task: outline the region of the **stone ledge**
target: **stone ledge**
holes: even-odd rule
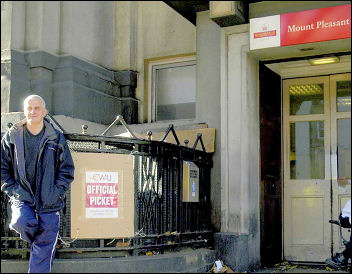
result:
[[[119,258],[100,258],[78,259],[55,259],[53,266],[52,273],[203,273],[208,271],[213,264],[215,259],[213,250],[205,249],[176,252],[161,255],[151,256],[135,256]],[[22,260],[7,260],[3,259],[1,262],[1,273],[27,273],[28,261]]]
[[[116,115],[123,115],[126,123],[131,124],[138,122],[138,105],[139,101],[135,98],[135,93],[137,82],[137,72],[128,70],[118,71],[108,69],[83,59],[68,55],[55,55],[41,50],[35,51],[25,51],[11,50],[11,59],[9,64],[2,64],[2,71],[5,74],[11,74],[11,80],[6,84],[2,90],[2,97],[8,95],[8,100],[2,103],[2,109],[12,112],[21,111],[23,98],[29,95],[29,89],[46,99],[48,110],[55,115],[68,115],[74,118],[84,119],[97,123],[108,124],[113,121]]]

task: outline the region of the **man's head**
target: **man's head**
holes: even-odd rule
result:
[[[47,113],[45,102],[41,96],[37,95],[29,95],[24,101],[24,114],[26,118],[28,123],[32,125],[42,123],[44,118]]]

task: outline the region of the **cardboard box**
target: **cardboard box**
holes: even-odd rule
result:
[[[71,238],[84,239],[132,237],[134,233],[134,156],[122,154],[102,153],[93,153],[73,152],[72,155],[75,165],[75,179],[71,185]]]

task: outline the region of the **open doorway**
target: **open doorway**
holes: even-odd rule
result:
[[[261,261],[262,265],[271,265],[281,262],[282,258],[282,201],[281,192],[282,186],[281,165],[282,161],[281,156],[281,100],[281,77],[277,74],[265,66],[264,62],[260,62],[259,67],[260,95],[260,163],[261,169],[260,192],[261,196],[260,202],[261,252]]]
[[[350,170],[351,136],[351,76],[350,71],[351,55],[335,54],[339,56],[340,63],[313,67],[308,63],[309,58],[295,58],[295,60],[279,60],[265,63],[261,62],[259,67],[260,83],[260,129],[261,169],[261,257],[262,265],[271,265],[285,259],[290,261],[321,262],[341,250],[338,234],[327,221],[331,218],[336,217],[346,201],[350,198],[351,177]],[[298,88],[302,90],[298,95],[294,89]],[[312,112],[301,112],[306,107]],[[315,90],[304,90],[315,86]]]

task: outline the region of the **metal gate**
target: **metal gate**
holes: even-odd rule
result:
[[[212,166],[212,153],[206,153],[200,133],[193,147],[181,146],[171,124],[163,139],[159,141],[131,138],[87,135],[83,134],[65,134],[67,142],[72,153],[81,152],[130,154],[134,155],[135,212],[134,230],[135,234],[133,238],[110,239],[92,239],[86,240],[70,238],[70,208],[71,204],[69,191],[66,196],[66,205],[60,213],[61,217],[60,232],[56,256],[62,258],[98,256],[103,257],[108,257],[128,254],[133,255],[151,252],[161,253],[166,249],[172,249],[183,246],[200,247],[213,246],[213,234],[210,221],[210,174]],[[7,196],[1,192],[2,215],[1,220],[1,258],[28,257],[29,248],[26,242],[19,239],[17,234],[9,230],[8,226],[11,213]],[[192,161],[199,169],[199,202],[188,203],[182,201],[183,185],[183,161]],[[165,138],[171,131],[178,144],[164,143]],[[195,149],[199,141],[204,151]]]

